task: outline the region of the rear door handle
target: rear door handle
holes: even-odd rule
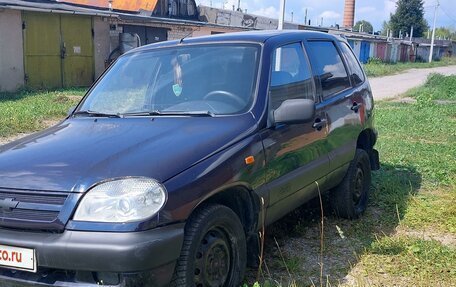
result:
[[[358,113],[359,109],[362,107],[362,103],[358,103],[354,102],[352,108],[351,106],[351,110],[355,112],[356,113]]]
[[[322,128],[326,126],[327,125],[327,121],[328,120],[324,119],[317,118],[313,124],[312,127],[317,130],[319,131],[323,129]]]

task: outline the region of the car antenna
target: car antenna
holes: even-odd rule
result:
[[[191,32],[186,35],[182,38],[180,39],[179,44],[182,44],[184,40],[185,39],[191,35],[192,33],[193,35],[193,29]]]

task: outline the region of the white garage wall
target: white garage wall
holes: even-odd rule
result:
[[[23,52],[22,19],[21,12],[14,10],[0,10],[0,91],[13,91],[23,86],[24,84],[24,73]]]

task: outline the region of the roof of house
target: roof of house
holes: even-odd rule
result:
[[[112,9],[128,11],[136,11],[143,10],[152,11],[156,8],[158,0],[138,0],[134,1],[111,1]],[[56,0],[59,2],[63,2],[76,4],[104,8],[109,8],[109,0]]]
[[[85,15],[92,15],[108,17],[117,17],[114,13],[108,10],[88,8],[75,5],[67,4],[49,0],[37,0],[33,1],[15,0],[0,0],[0,8],[1,8],[30,11],[43,12],[65,13]]]
[[[126,11],[113,11],[104,8],[90,7],[85,7],[74,4],[70,4],[48,0],[36,0],[32,1],[28,0],[0,0],[0,8],[19,10],[41,12],[62,13],[80,15],[87,15],[116,18],[126,23],[143,24],[153,24],[155,23],[164,24],[186,26],[230,28],[238,28],[225,25],[210,23],[194,20],[183,19],[144,15],[140,13],[130,13]],[[238,30],[243,30],[239,26]]]

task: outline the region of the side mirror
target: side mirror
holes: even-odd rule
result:
[[[291,99],[289,100],[285,100],[274,112],[274,119],[275,123],[290,124],[294,124],[307,122],[312,120],[315,116],[315,104],[313,100],[307,99]]]
[[[77,106],[72,106],[72,108],[71,106],[67,112],[67,117],[71,116],[75,110]]]

